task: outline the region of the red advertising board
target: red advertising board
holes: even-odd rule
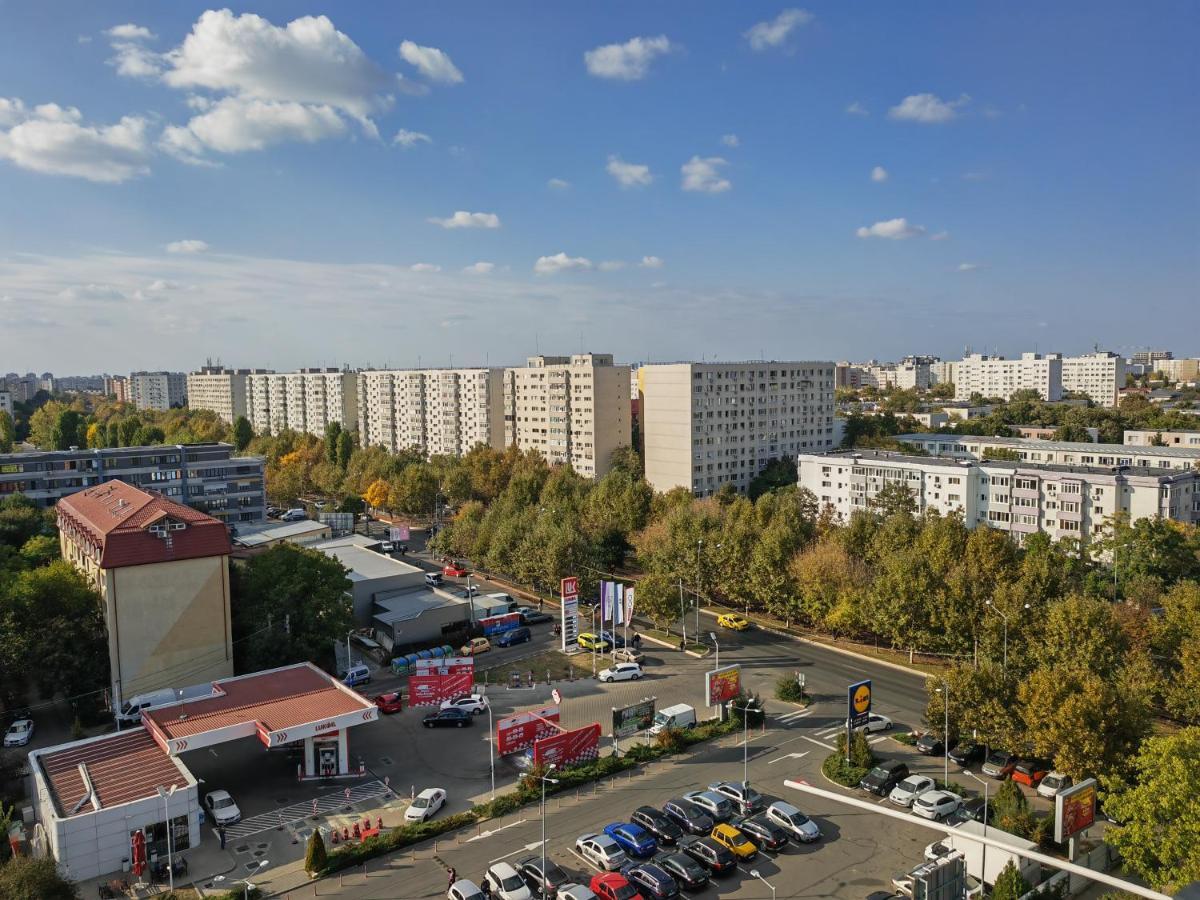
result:
[[[739,664],[735,664],[705,673],[706,683],[706,693],[708,697],[708,705],[712,706],[724,703],[734,699],[738,696],[740,688],[740,668]]]
[[[533,761],[535,765],[547,765],[554,764],[560,768],[575,764],[594,760],[598,758],[601,727],[598,722],[587,726],[541,739],[535,742]]]
[[[533,746],[537,739],[559,733],[560,729],[556,725],[560,717],[560,709],[556,704],[524,713],[519,713],[501,720],[497,724],[497,754],[504,755],[521,751]]]
[[[474,659],[470,657],[450,657],[441,659],[417,660],[412,674],[408,680],[409,706],[435,706],[446,700],[471,692],[474,682]]]

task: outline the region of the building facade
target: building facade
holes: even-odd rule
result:
[[[1146,447],[1155,446],[1200,448],[1200,431],[1165,431],[1143,430],[1126,430],[1123,434],[1123,442],[1125,446],[1133,446]]]
[[[416,448],[426,455],[442,454],[461,456],[480,443],[498,449],[504,447],[505,431],[504,411],[505,387],[504,369],[499,368],[367,371],[357,373],[358,429],[363,446],[381,446],[394,453],[407,448]]]
[[[835,446],[834,413],[835,363],[804,361],[648,364],[641,367],[643,452],[647,482],[658,492],[684,486],[697,497],[710,496],[726,483],[743,492],[771,459],[793,459],[799,452],[825,451]]]
[[[0,411],[6,412],[11,416],[13,413],[13,402],[12,393],[6,389],[0,389]]]
[[[1145,349],[1147,350],[1136,351],[1132,356],[1130,361],[1134,364],[1141,365],[1149,367],[1150,371],[1154,371],[1161,362],[1173,359],[1173,351],[1163,350]]]
[[[956,400],[966,400],[976,393],[986,398],[998,397],[1008,401],[1016,391],[1035,390],[1043,401],[1056,401],[1062,398],[1062,358],[1057,354],[1023,353],[1020,359],[1008,359],[1004,357],[970,354],[954,365],[953,374]]]
[[[358,420],[357,373],[332,368],[320,369],[313,368],[289,373],[253,373],[247,375],[248,418],[254,430],[259,433],[277,434],[286,429],[322,436],[328,424],[336,422],[348,430],[357,429]]]
[[[129,375],[127,400],[135,405],[138,409],[157,410],[165,410],[184,406],[187,402],[187,377],[184,372],[134,372]]]
[[[1014,454],[1022,462],[1076,466],[1122,467],[1142,467],[1156,469],[1192,469],[1200,465],[1200,449],[1181,446],[1160,447],[1045,440],[1022,438],[934,434],[900,434],[895,440],[921,448],[934,456],[982,461],[987,455]]]
[[[239,415],[249,418],[247,379],[251,374],[269,374],[269,369],[233,369],[206,365],[196,372],[187,374],[187,400],[189,408],[209,410],[217,414],[222,421],[232,424]]]
[[[1200,380],[1200,358],[1187,358],[1185,359],[1171,359],[1161,361],[1156,367],[1156,371],[1161,371],[1169,382],[1195,382]]]
[[[1099,351],[1090,354],[1062,358],[1062,390],[1085,395],[1095,403],[1108,407],[1116,406],[1118,399],[1118,391],[1125,386],[1125,360],[1115,353]]]

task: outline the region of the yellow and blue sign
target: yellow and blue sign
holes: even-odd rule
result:
[[[848,686],[848,718],[851,728],[857,728],[866,724],[871,710],[872,694],[872,680],[865,680]]]

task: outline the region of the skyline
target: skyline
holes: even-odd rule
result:
[[[0,40],[0,188],[10,201],[0,223],[0,369],[77,373],[198,368],[205,358],[282,370],[322,365],[423,367],[518,363],[529,355],[611,351],[620,362],[686,359],[890,359],[926,353],[954,360],[965,347],[1002,353],[1175,348],[1166,331],[1193,317],[1199,283],[1194,48],[1200,16],[1184,2],[1143,10],[1110,3],[1038,7],[847,10],[833,4],[721,6],[615,4],[604,11],[531,4],[373,10],[302,7],[293,3],[238,4],[216,12],[201,4],[80,4],[21,10]]]

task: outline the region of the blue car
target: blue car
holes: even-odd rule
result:
[[[627,854],[640,858],[645,858],[653,855],[657,850],[657,841],[644,829],[636,824],[617,822],[605,826],[603,832],[614,840]]]

